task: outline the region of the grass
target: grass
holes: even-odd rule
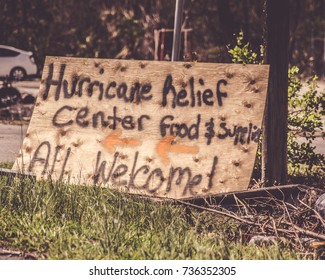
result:
[[[5,163],[0,163],[0,168],[7,169],[11,169],[13,167],[14,163],[10,162],[3,162]]]
[[[218,259],[298,259],[313,258],[312,254],[301,254],[288,244],[255,246],[243,242],[243,234],[251,233],[241,224],[231,219],[211,213],[173,203],[155,203],[147,199],[120,193],[104,188],[85,186],[68,185],[52,182],[11,179],[0,177],[0,246],[35,254],[40,259]]]

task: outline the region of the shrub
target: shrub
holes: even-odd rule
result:
[[[325,156],[315,151],[316,148],[312,141],[318,136],[324,139],[325,135],[324,130],[324,123],[322,118],[325,114],[325,93],[320,91],[317,82],[319,77],[315,76],[306,81],[307,89],[303,86],[302,81],[298,78],[299,72],[299,68],[293,65],[288,72],[288,103],[289,107],[288,122],[288,152],[289,174],[294,179],[304,177],[310,177],[322,180],[325,176]],[[257,53],[250,49],[250,43],[244,43],[244,33],[240,31],[236,38],[236,45],[232,47],[228,46],[228,53],[231,55],[233,63],[246,64],[259,64],[263,63],[263,58],[264,46],[260,46],[260,51]],[[256,168],[260,168],[261,156],[260,150],[257,155]]]

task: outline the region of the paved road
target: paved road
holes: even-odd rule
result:
[[[26,132],[28,126],[26,125],[19,126],[15,125],[10,125],[0,124],[0,162],[14,162],[18,153],[21,145],[25,136]]]

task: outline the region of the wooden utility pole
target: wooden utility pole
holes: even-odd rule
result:
[[[287,148],[288,104],[288,55],[289,33],[289,0],[266,0],[266,63],[270,65],[270,72],[268,88],[268,94],[264,121],[263,134],[262,159],[262,179],[266,186],[287,184]]]

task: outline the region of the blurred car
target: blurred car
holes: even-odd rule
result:
[[[0,45],[0,77],[5,77],[9,76],[10,79],[15,80],[23,80],[27,77],[37,75],[37,66],[35,63],[34,57],[32,52],[21,50],[10,46]]]

